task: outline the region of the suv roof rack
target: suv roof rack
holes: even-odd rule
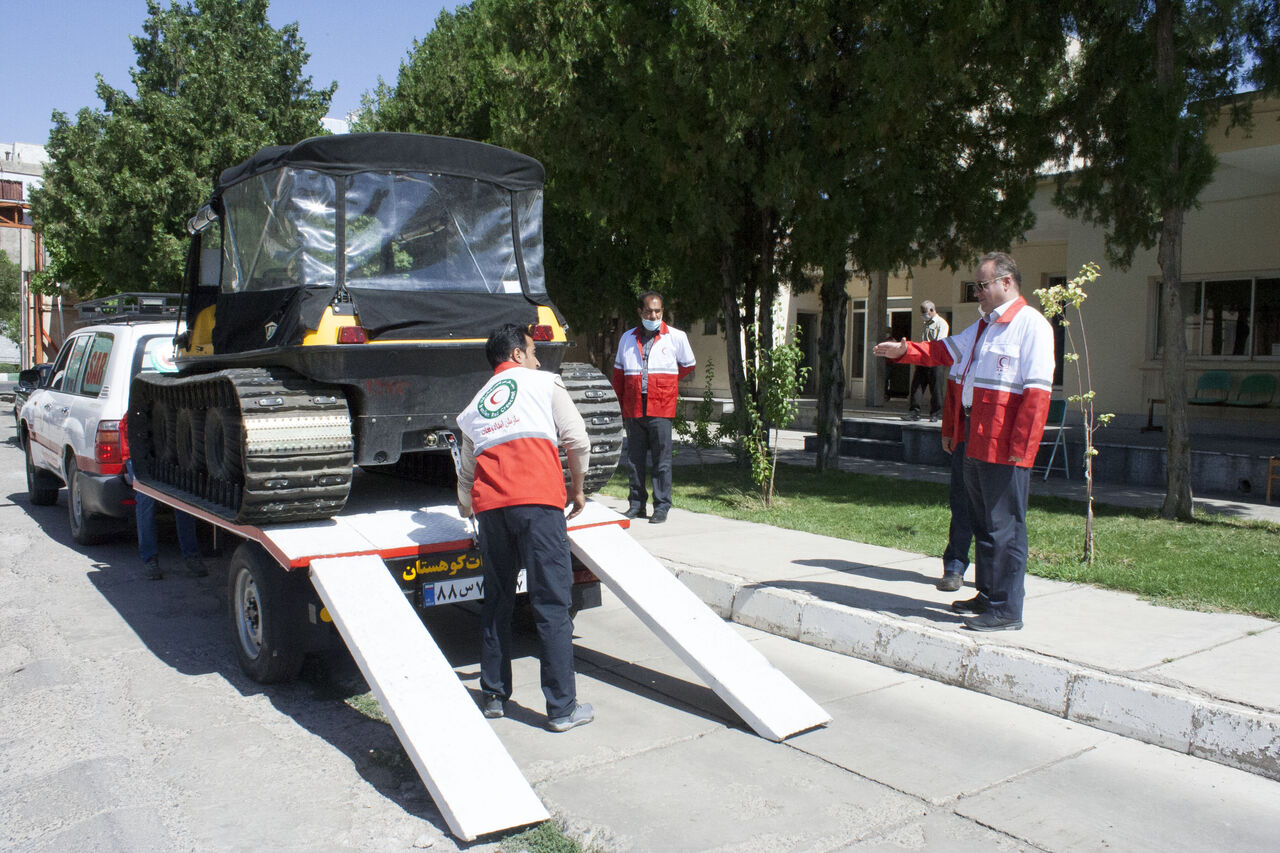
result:
[[[177,319],[182,294],[147,292],[127,292],[78,303],[77,308],[81,324],[160,320],[168,318]]]

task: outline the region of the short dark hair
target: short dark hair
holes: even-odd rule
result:
[[[511,323],[507,323],[493,330],[490,334],[486,344],[485,352],[491,368],[495,368],[504,362],[510,360],[510,354],[515,349],[524,349],[529,336],[527,327]]]
[[[979,261],[979,268],[988,261],[993,263],[992,277],[1011,276],[1020,290],[1022,281],[1016,262],[1009,254],[1002,252],[991,252],[982,256]]]
[[[651,298],[656,296],[662,304],[662,306],[665,310],[665,300],[661,293],[653,290],[649,290],[642,293],[638,298],[638,306],[642,311],[646,306],[646,302]]]

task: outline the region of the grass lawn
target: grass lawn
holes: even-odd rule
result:
[[[1242,521],[1204,514],[1190,524],[1163,520],[1151,511],[1095,505],[1095,563],[1091,566],[1083,564],[1084,503],[1058,498],[1032,496],[1028,512],[1029,572],[1043,577],[1133,592],[1160,604],[1189,609],[1237,612],[1280,621],[1280,525],[1255,521]],[[949,515],[946,485],[842,472],[819,473],[806,466],[779,466],[773,506],[766,510],[744,471],[731,463],[676,468],[673,501],[680,508],[941,557],[946,544]],[[618,473],[604,492],[625,499],[627,491],[625,474]]]

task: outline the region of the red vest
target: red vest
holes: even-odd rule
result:
[[[558,435],[553,415],[552,398],[554,385],[563,382],[557,374],[520,367],[513,362],[505,362],[496,369],[493,377],[458,416],[458,426],[471,440],[475,447],[476,469],[471,495],[473,511],[477,513],[501,507],[521,505],[544,505],[563,508],[567,500],[564,477],[558,450]]]

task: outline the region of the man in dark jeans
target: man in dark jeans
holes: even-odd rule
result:
[[[653,511],[648,523],[665,523],[671,504],[672,472],[672,425],[678,403],[678,381],[695,369],[695,358],[685,333],[664,322],[664,301],[662,295],[651,291],[641,295],[639,301],[640,325],[623,334],[617,348],[612,383],[619,400],[627,436],[630,488],[627,518],[645,517],[648,481],[652,475]]]
[[[927,389],[929,396],[929,419],[936,422],[942,411],[942,391],[945,368],[919,365],[915,367],[908,396],[909,410],[908,420],[918,420],[920,416],[920,400]],[[922,340],[927,341],[937,341],[949,336],[949,324],[937,313],[935,304],[930,300],[924,300],[921,304],[921,313],[923,325]]]
[[[486,718],[501,718],[513,688],[511,623],[519,572],[524,568],[540,644],[541,680],[550,731],[563,732],[594,720],[592,705],[578,702],[573,661],[571,602],[572,568],[564,508],[570,503],[569,519],[580,514],[585,505],[584,483],[591,445],[584,424],[559,375],[540,370],[534,343],[524,328],[509,323],[493,331],[488,340],[485,353],[495,373],[456,419],[462,438],[457,490],[458,508],[464,518],[475,514],[483,563],[484,593],[481,615],[481,668],[482,710]],[[565,447],[571,482],[566,490],[557,446]]]

